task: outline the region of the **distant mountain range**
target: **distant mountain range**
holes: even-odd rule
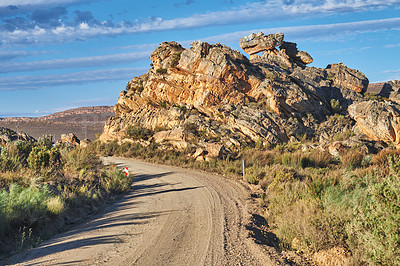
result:
[[[105,122],[109,117],[114,116],[114,111],[113,106],[96,106],[94,107],[83,107],[64,111],[41,117],[16,117],[0,118],[0,126],[2,127],[9,128],[17,132],[22,131],[32,136],[36,139],[46,134],[52,134],[55,140],[59,140],[61,135],[67,133],[74,133],[79,139],[83,139],[87,138],[92,140],[96,139],[96,134],[102,132],[104,127]]]

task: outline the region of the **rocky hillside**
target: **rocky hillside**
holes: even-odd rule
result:
[[[193,42],[190,49],[185,49],[176,42],[163,42],[151,55],[152,65],[147,73],[128,82],[115,107],[115,115],[107,121],[100,140],[138,141],[144,145],[154,142],[160,144],[162,148],[184,149],[192,147],[197,149],[194,156],[201,158],[214,157],[226,153],[234,153],[247,146],[263,146],[305,138],[313,139],[320,142],[323,149],[336,149],[331,147],[336,135],[338,140],[345,141],[342,146],[364,145],[366,149],[373,149],[380,145],[377,141],[400,143],[400,108],[395,101],[385,101],[382,97],[368,98],[365,93],[369,82],[364,74],[341,63],[331,64],[324,69],[306,66],[314,60],[307,52],[298,50],[296,43],[285,42],[283,33],[267,35],[257,33],[240,39],[240,45],[250,58],[222,44],[210,44],[199,41]],[[379,127],[375,127],[379,120]]]
[[[34,142],[35,140],[34,138],[30,136],[25,133],[21,132],[16,132],[10,129],[2,127],[0,127],[0,147],[5,145],[7,142],[11,142],[20,140],[30,142]]]
[[[96,138],[96,134],[102,132],[105,122],[108,118],[114,115],[113,107],[107,106],[96,106],[94,107],[86,107],[78,108],[56,113],[46,116],[34,118],[32,117],[12,117],[0,119],[0,126],[12,129],[19,132],[25,132],[37,139],[46,134],[52,134],[56,140],[60,140],[61,134],[68,133],[73,133],[81,139],[89,138],[93,140]]]

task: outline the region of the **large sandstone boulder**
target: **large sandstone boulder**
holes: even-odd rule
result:
[[[185,149],[188,145],[185,134],[184,130],[181,128],[176,128],[172,130],[162,131],[158,132],[153,135],[154,141],[159,144],[164,143],[162,142],[167,142],[171,144],[175,147],[179,149]]]
[[[400,144],[400,105],[394,103],[377,101],[371,100],[373,101],[357,102],[348,107],[348,111],[351,117],[356,121],[356,125],[360,131],[366,135],[369,139],[389,143]]]
[[[76,135],[72,133],[67,133],[69,134],[61,134],[61,139],[60,137],[61,142],[71,145],[79,146],[80,145],[80,141]]]
[[[328,74],[328,78],[333,81],[333,84],[344,87],[358,93],[364,92],[367,90],[369,82],[363,73],[357,70],[348,68],[347,66],[342,63],[334,64],[328,65],[326,69]]]
[[[307,52],[303,51],[299,51],[297,48],[297,44],[292,42],[287,42],[283,41],[280,47],[281,51],[282,50],[291,58],[294,60],[303,64],[309,64],[313,62],[313,59]]]
[[[240,39],[240,45],[243,50],[247,53],[251,55],[254,54],[267,50],[271,50],[278,46],[282,44],[284,38],[284,34],[280,33],[265,35],[261,32],[257,33],[253,33]]]
[[[312,60],[311,56],[298,50],[297,45],[283,41],[283,34],[277,33],[272,35],[254,34],[241,40],[241,46],[249,52],[264,51],[262,56],[252,55],[250,60],[241,53],[221,44],[210,44],[199,41],[192,42],[190,49],[185,49],[175,42],[163,43],[151,54],[152,66],[146,74],[132,79],[121,93],[115,108],[115,116],[109,119],[100,138],[101,141],[118,140],[122,141],[127,138],[127,127],[134,125],[156,132],[150,140],[166,147],[172,146],[178,149],[194,146],[203,150],[196,153],[196,157],[203,157],[207,154],[217,155],[221,150],[232,152],[238,151],[241,147],[258,143],[281,143],[299,135],[314,136],[320,123],[337,111],[346,112],[347,106],[363,98],[363,87],[368,81],[362,73],[340,64],[334,64],[325,69],[305,66]],[[333,110],[331,100],[338,102],[340,108]],[[210,153],[207,148],[208,144],[217,145]],[[281,45],[281,50],[275,49]]]

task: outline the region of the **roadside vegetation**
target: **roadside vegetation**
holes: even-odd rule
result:
[[[291,249],[310,257],[322,251],[343,250],[340,258],[345,264],[356,265],[369,264],[400,265],[400,152],[396,150],[383,150],[377,154],[367,154],[355,149],[340,150],[340,156],[335,157],[322,151],[306,141],[282,144],[265,148],[258,144],[253,147],[244,147],[238,155],[226,155],[222,158],[205,161],[196,161],[192,156],[196,149],[190,147],[182,152],[172,148],[160,150],[158,144],[150,142],[147,146],[132,142],[125,142],[120,145],[115,141],[106,143],[97,142],[91,143],[90,150],[104,156],[113,155],[144,159],[148,161],[187,167],[218,173],[235,178],[242,178],[242,160],[246,162],[245,176],[255,189],[257,197],[270,230],[280,239],[276,246],[281,249]]]
[[[114,165],[104,166],[100,158],[87,149],[75,146],[59,145],[54,146],[52,136],[45,136],[35,143],[22,141],[10,142],[0,147],[0,258],[13,252],[34,246],[52,234],[62,231],[68,225],[72,225],[102,208],[107,201],[112,199],[115,195],[127,191],[130,187],[130,180],[124,177],[123,173]]]

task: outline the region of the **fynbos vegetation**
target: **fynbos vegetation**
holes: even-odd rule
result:
[[[344,258],[347,263],[358,265],[363,263],[393,265],[399,264],[400,253],[400,233],[398,229],[400,212],[400,155],[396,150],[385,150],[375,155],[364,153],[351,149],[342,152],[338,157],[311,147],[312,143],[306,141],[276,145],[266,148],[248,147],[243,149],[238,156],[225,156],[204,161],[198,161],[193,156],[195,149],[189,147],[183,151],[173,149],[161,150],[152,141],[147,147],[137,143],[125,142],[119,145],[116,141],[106,143],[96,142],[92,143],[92,148],[102,155],[114,155],[145,159],[152,162],[158,162],[215,172],[238,179],[242,178],[242,159],[246,164],[245,172],[247,181],[257,187],[259,192],[257,196],[271,231],[278,237],[280,248],[292,249],[309,256],[321,251],[339,247],[347,252]]]
[[[110,199],[113,195],[127,191],[130,187],[130,180],[114,165],[105,168],[100,159],[90,150],[74,146],[59,145],[53,146],[52,136],[45,136],[37,142],[19,141],[9,142],[0,148],[0,250],[3,255],[13,250],[18,250],[35,245],[48,235],[61,230],[64,226],[75,222],[89,213],[93,213],[104,205],[105,200]]]

